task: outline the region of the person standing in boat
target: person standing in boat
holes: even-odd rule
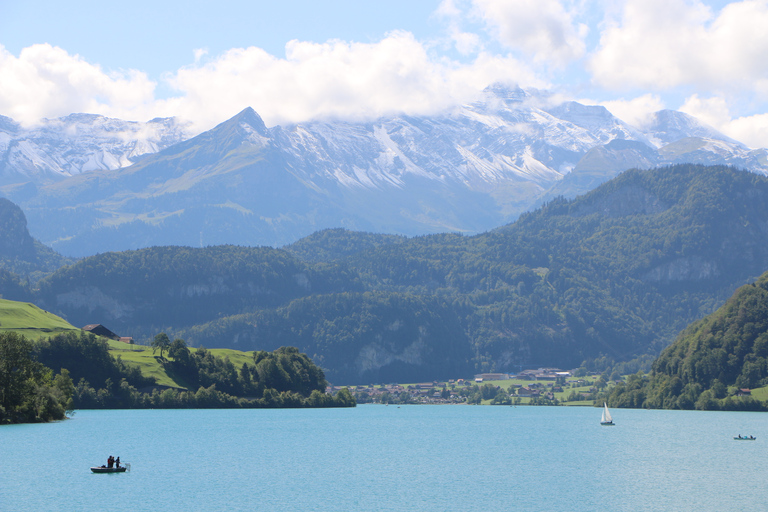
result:
[[[107,465],[108,468],[112,468],[114,463],[114,459],[112,455],[108,456]]]
[[[120,466],[120,457],[118,456],[115,461],[116,467],[117,468],[121,467]]]

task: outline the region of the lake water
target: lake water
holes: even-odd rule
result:
[[[52,424],[0,426],[0,511],[80,511],[104,509],[143,511],[472,511],[521,510],[593,511],[603,509],[626,511],[720,511],[768,510],[768,489],[763,482],[768,470],[768,413],[614,410],[615,427],[600,427],[600,409],[564,407],[406,406],[363,405],[353,409],[290,410],[198,410],[78,411],[72,419]],[[131,464],[131,471],[123,474],[92,474],[88,467],[104,464],[110,453]],[[758,436],[756,441],[733,441],[737,434]]]

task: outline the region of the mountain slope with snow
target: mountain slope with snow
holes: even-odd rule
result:
[[[44,119],[39,126],[26,130],[8,118],[0,118],[0,183],[5,184],[29,181],[38,182],[56,181],[85,172],[97,170],[114,170],[129,166],[141,156],[154,153],[189,138],[188,125],[175,118],[158,118],[145,123],[125,121],[89,114],[73,114],[57,119]]]
[[[197,245],[230,244],[283,246],[320,229],[339,227],[362,231],[414,235],[450,231],[468,233],[487,231],[514,220],[521,213],[556,196],[575,197],[631,167],[646,168],[685,162],[733,165],[766,175],[768,164],[765,150],[752,150],[681,112],[662,111],[643,129],[627,125],[602,107],[570,102],[554,106],[543,92],[496,86],[488,88],[480,100],[431,116],[394,115],[367,122],[324,120],[268,128],[250,107],[226,122],[191,139],[183,140],[183,125],[172,119],[130,124],[95,116],[75,115],[50,122],[32,133],[24,130],[7,118],[0,118],[1,193],[23,207],[33,235],[64,254],[75,256],[162,244]]]

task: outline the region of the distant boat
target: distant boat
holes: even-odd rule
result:
[[[95,473],[119,473],[124,472],[128,469],[126,466],[120,467],[111,467],[102,466],[98,467],[90,467],[91,471]]]
[[[604,409],[602,414],[602,418],[600,424],[604,426],[613,426],[614,424],[608,408],[606,403],[604,401]]]
[[[737,437],[732,438],[735,440],[756,440],[756,437],[754,437],[751,435],[747,437],[743,437],[740,435]]]

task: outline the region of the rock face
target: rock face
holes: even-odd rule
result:
[[[394,115],[363,123],[325,120],[268,128],[250,107],[211,130],[183,142],[184,126],[172,118],[135,124],[82,114],[47,122],[35,131],[25,131],[5,117],[0,124],[0,193],[20,204],[29,218],[31,233],[54,249],[73,256],[167,244],[199,246],[225,244],[283,246],[321,229],[342,227],[352,230],[413,236],[438,232],[478,233],[515,220],[521,213],[559,196],[571,198],[589,191],[628,168],[648,168],[683,162],[732,165],[764,174],[768,171],[768,152],[750,149],[682,113],[662,110],[644,130],[627,125],[602,107],[570,102],[553,106],[545,93],[500,86],[489,87],[480,100],[431,116]]]
[[[17,205],[6,199],[0,197],[0,254],[3,258],[14,259],[33,258],[35,249],[34,241],[27,229],[27,222],[23,212]]]
[[[654,268],[643,276],[644,280],[664,283],[668,283],[674,281],[694,281],[707,279],[717,277],[719,273],[717,262],[708,260],[698,256],[679,258]]]
[[[27,220],[21,208],[7,199],[0,198],[0,268],[4,268],[22,276],[35,278],[34,274],[40,272],[50,272],[70,261],[34,240],[27,228]],[[16,293],[10,294],[0,289],[0,294],[6,298],[18,300],[23,297]]]

